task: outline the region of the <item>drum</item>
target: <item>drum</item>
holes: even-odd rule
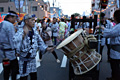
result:
[[[77,31],[67,38],[56,47],[56,49],[60,49],[67,57],[70,61],[73,67],[74,71],[74,72],[76,75],[80,75],[85,73],[89,71],[97,65],[101,59],[101,55],[98,53],[93,49],[89,49],[88,45],[87,44],[87,40],[85,32],[84,33],[83,29],[81,29]]]

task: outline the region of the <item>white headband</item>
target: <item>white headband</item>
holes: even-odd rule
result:
[[[12,13],[7,13],[7,15],[16,16],[18,16],[16,14]]]

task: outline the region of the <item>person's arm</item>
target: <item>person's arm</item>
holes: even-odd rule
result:
[[[65,26],[66,30],[68,27],[68,25],[66,23]]]
[[[41,32],[39,28],[39,26],[37,26],[37,30],[40,35]]]
[[[20,28],[17,32],[17,34],[16,32],[14,36],[13,37],[13,44],[16,50],[16,53],[19,54],[20,54],[20,51],[22,43],[23,33],[21,29]]]
[[[107,29],[103,27],[101,27],[103,31],[103,37],[109,37],[110,38],[120,36],[120,29],[118,24],[117,26],[113,27],[115,28]]]
[[[51,51],[52,52],[54,48],[52,47],[50,47],[46,46],[44,42],[40,36],[39,34],[38,37],[38,42],[37,40],[38,44],[38,47],[42,54],[45,54],[46,51]]]
[[[10,25],[4,25],[9,27],[7,28],[9,29],[6,29],[7,32],[6,33],[9,40],[9,42],[12,50],[13,48],[14,50],[13,41],[13,37],[15,34],[15,30],[13,25],[12,24]],[[3,27],[4,27],[4,26],[3,25]]]

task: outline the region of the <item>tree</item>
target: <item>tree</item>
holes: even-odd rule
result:
[[[75,17],[80,16],[82,16],[78,13],[73,13],[75,14],[71,14],[74,15]]]

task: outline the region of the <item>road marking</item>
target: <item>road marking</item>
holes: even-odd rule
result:
[[[66,67],[67,61],[67,56],[64,55],[63,58],[62,62],[61,67]]]
[[[37,52],[36,59],[36,67],[39,68],[37,67],[41,66],[40,62],[38,62],[39,58],[39,52]]]
[[[3,66],[1,62],[0,64],[0,74],[1,74],[3,70]]]
[[[19,60],[19,57],[16,58]]]
[[[18,79],[20,79],[20,75],[18,73],[17,78]]]

